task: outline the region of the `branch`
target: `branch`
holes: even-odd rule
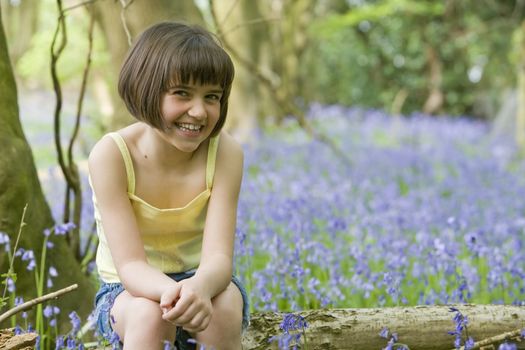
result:
[[[31,300],[15,307],[0,315],[0,323],[1,323],[10,317],[18,313],[26,310],[31,308],[36,305],[47,301],[53,299],[55,299],[62,295],[70,292],[78,288],[78,284],[74,284],[70,286],[48,294],[42,296]]]
[[[69,6],[71,7],[64,8],[62,12],[65,13],[74,9],[81,7],[97,2],[99,0],[86,0],[86,1],[79,3],[75,5]]]
[[[80,123],[83,104],[91,62],[93,44],[94,18],[92,15],[91,17],[88,34],[88,48],[86,64],[84,71],[77,104],[77,110],[74,127],[68,146],[68,164],[71,174],[72,182],[67,185],[72,189],[74,194],[73,213],[73,221],[76,226],[74,230],[70,233],[71,237],[70,241],[70,245],[76,258],[80,261],[81,256],[80,241],[80,235],[82,200],[82,193],[80,179],[77,166],[73,158],[73,147],[78,135],[80,127]]]
[[[221,32],[223,36],[241,28],[245,26],[273,21],[278,21],[282,19],[279,17],[271,17],[267,18],[262,18],[250,20],[238,24]]]
[[[229,17],[232,13],[234,9],[237,5],[239,1],[237,0],[235,0],[228,10],[228,11],[224,17],[221,22],[222,22],[221,24],[226,22]]]
[[[131,34],[128,27],[127,22],[125,15],[125,10],[132,4],[134,0],[129,0],[127,3],[126,0],[120,0],[120,3],[122,7],[120,15],[121,21],[123,25],[123,28],[126,34],[128,42],[129,47],[130,46],[132,45],[132,41]]]
[[[507,332],[490,337],[477,342],[475,342],[473,346],[469,348],[473,350],[483,348],[481,347],[488,346],[494,344],[503,342],[504,341],[512,338],[521,337],[521,333],[523,332],[523,329],[518,329],[513,331]],[[465,350],[465,349],[464,345],[458,350]]]

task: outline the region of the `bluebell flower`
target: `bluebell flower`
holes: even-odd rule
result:
[[[56,339],[55,344],[55,350],[59,350],[63,348],[65,344],[64,343],[64,337],[60,336],[59,335]]]
[[[57,277],[58,275],[58,273],[55,267],[51,266],[49,268],[49,275],[52,277]]]
[[[5,233],[0,231],[0,245],[4,245],[4,248],[5,252],[9,252],[10,250],[10,240],[9,236]]]
[[[36,339],[35,346],[35,350],[40,350],[41,348],[41,337],[39,334]]]
[[[387,346],[382,350],[393,350],[393,346],[395,342],[396,341],[392,338],[387,342]]]
[[[475,343],[474,339],[473,338],[469,336],[465,342],[464,348],[466,349],[464,350],[468,350],[472,349]]]
[[[14,293],[16,289],[15,282],[11,277],[7,277],[5,280],[5,282],[7,285],[7,291],[10,293]]]
[[[285,333],[290,333],[290,331],[301,330],[308,327],[308,324],[304,318],[300,315],[299,314],[287,313],[286,315],[285,313],[283,320],[280,325],[280,327],[283,331]]]
[[[111,334],[109,341],[111,345],[113,350],[117,350],[120,349],[120,339],[118,335],[114,330]]]
[[[54,233],[57,235],[65,235],[76,227],[76,225],[75,224],[70,222],[70,223],[59,224],[55,225],[54,229]]]
[[[382,338],[388,339],[389,333],[389,331],[387,327],[383,327],[379,334]]]
[[[75,349],[76,347],[76,340],[73,338],[72,337],[68,337],[66,343],[66,348],[69,349]]]
[[[73,311],[67,316],[69,316],[70,322],[72,326],[71,334],[74,335],[76,335],[80,330],[81,326],[81,322],[80,318],[76,312],[74,311]]]
[[[44,317],[49,318],[53,316],[53,307],[49,305],[48,305],[43,309],[43,313]]]
[[[503,343],[498,346],[498,350],[517,350],[518,348],[516,344],[514,343],[510,343],[506,342],[504,343]]]

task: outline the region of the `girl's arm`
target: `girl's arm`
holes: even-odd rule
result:
[[[200,265],[194,277],[204,283],[210,296],[214,297],[225,289],[231,283],[233,263],[233,254],[237,216],[237,208],[243,170],[243,152],[241,146],[229,135],[223,132],[221,135],[217,158],[212,194],[210,200],[206,220]]]
[[[127,177],[123,158],[115,142],[109,137],[105,137],[96,144],[91,153],[88,160],[89,173],[101,216],[103,228],[119,278],[127,291],[134,296],[140,296],[156,301],[160,301],[160,296],[168,289],[177,290],[180,286],[162,273],[148,264],[136,221],[127,192]],[[172,294],[177,294],[175,290]]]
[[[180,298],[171,310],[169,304],[161,301],[161,307],[167,308],[164,318],[182,325],[191,325],[187,329],[194,331],[200,331],[206,327],[211,309],[211,299],[226,289],[232,277],[233,253],[237,212],[237,206],[243,171],[243,155],[242,148],[233,138],[222,131],[216,161],[216,168],[213,185],[212,194],[209,201],[204,233],[201,258],[200,264],[194,276],[181,282]]]

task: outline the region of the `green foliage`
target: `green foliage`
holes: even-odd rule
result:
[[[313,42],[303,74],[308,75],[310,83],[306,90],[309,99],[325,103],[342,103],[346,105],[358,105],[390,110],[400,91],[408,93],[401,112],[408,114],[421,110],[433,87],[439,88],[444,98],[442,108],[437,112],[455,115],[474,115],[487,118],[494,109],[480,108],[482,100],[492,106],[504,89],[515,85],[516,54],[511,38],[521,19],[515,12],[511,2],[471,1],[454,1],[448,2],[401,0],[364,1],[361,5],[351,7],[347,12],[318,19],[313,25],[310,33]]]
[[[50,46],[57,24],[57,15],[56,2],[52,0],[44,0],[41,8],[39,29],[31,41],[30,49],[21,57],[16,67],[17,74],[22,80],[40,84],[44,83],[47,88],[51,88],[50,59]],[[89,17],[85,9],[80,7],[67,12],[66,16],[67,36],[67,45],[59,61],[59,77],[62,83],[72,82],[78,84],[86,63],[88,44],[87,36],[89,23]],[[94,37],[94,43],[92,59],[92,67],[96,69],[108,65],[109,55],[105,48],[100,31],[96,31]],[[16,38],[8,38],[9,41]]]

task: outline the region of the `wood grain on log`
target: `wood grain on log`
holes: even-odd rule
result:
[[[493,336],[525,327],[525,307],[502,305],[464,305],[425,306],[360,309],[329,309],[313,310],[298,312],[308,323],[306,334],[308,345],[308,350],[323,349],[342,349],[377,350],[386,347],[388,339],[382,338],[379,334],[384,327],[398,335],[399,342],[407,345],[412,349],[428,350],[449,349],[454,348],[454,337],[447,332],[455,330],[454,313],[449,310],[452,306],[458,309],[463,315],[468,317],[468,334],[476,340],[480,340]],[[277,349],[277,344],[267,342],[270,337],[282,334],[279,325],[283,319],[283,313],[268,312],[264,313],[253,314],[250,327],[246,332],[243,339],[244,349],[250,350]]]
[[[5,350],[20,350],[33,349],[36,343],[37,335],[36,333],[27,333],[16,335],[14,333],[14,328],[0,330],[0,349]]]

